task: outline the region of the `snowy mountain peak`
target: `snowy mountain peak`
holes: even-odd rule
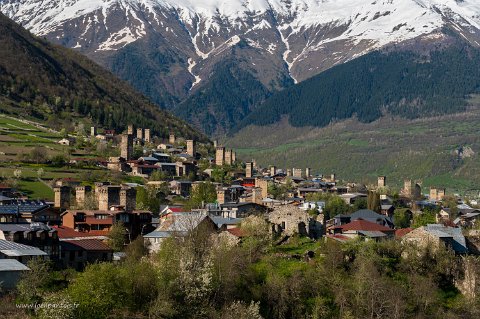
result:
[[[231,59],[238,61],[242,68],[253,74],[270,90],[282,87],[288,77],[298,82],[317,74],[333,66],[353,59],[381,47],[420,37],[430,41],[442,40],[442,28],[447,26],[475,45],[480,45],[480,0],[233,0],[0,0],[0,10],[5,14],[34,33],[48,38],[63,45],[80,50],[97,61],[111,66],[112,60],[126,68],[126,59],[138,59],[139,55],[118,57],[127,48],[137,47],[152,60],[150,65],[161,65],[167,75],[152,75],[161,89],[169,92],[176,100],[184,98],[204,84],[214,71],[217,63]],[[162,64],[175,65],[168,69]]]

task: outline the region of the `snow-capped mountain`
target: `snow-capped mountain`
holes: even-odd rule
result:
[[[159,103],[165,102],[166,106],[177,104],[208,83],[219,63],[233,60],[238,67],[253,75],[270,92],[288,85],[288,78],[298,83],[333,66],[353,59],[376,49],[421,37],[428,41],[440,41],[443,37],[442,28],[447,26],[475,45],[480,44],[480,1],[475,0],[216,0],[0,0],[0,11],[33,32],[68,47],[77,49],[114,71]]]

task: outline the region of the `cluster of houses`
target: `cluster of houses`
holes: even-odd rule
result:
[[[244,233],[240,227],[242,220],[252,215],[262,216],[269,222],[271,234],[284,239],[297,234],[312,238],[344,242],[355,239],[372,240],[399,239],[422,245],[446,245],[459,254],[477,253],[479,249],[467,239],[461,229],[477,227],[480,211],[461,202],[456,209],[442,208],[442,201],[445,196],[445,189],[431,188],[428,196],[422,196],[420,184],[406,179],[399,199],[407,216],[412,219],[426,207],[440,207],[436,223],[417,228],[400,228],[396,225],[394,200],[385,195],[381,196],[379,210],[361,209],[351,214],[339,214],[325,219],[326,201],[308,201],[309,194],[336,194],[350,207],[359,200],[366,199],[370,188],[352,183],[340,184],[335,175],[314,175],[310,168],[280,169],[274,166],[266,168],[259,167],[255,161],[239,163],[233,150],[214,144],[215,154],[213,158],[202,158],[196,150],[196,140],[186,140],[186,145],[180,146],[173,133],[168,141],[154,146],[149,129],[137,129],[135,137],[131,124],[119,143],[120,157],[110,157],[106,165],[108,169],[143,177],[149,186],[168,185],[171,196],[189,197],[193,190],[210,178],[214,167],[229,167],[230,183],[215,183],[216,201],[187,210],[180,205],[161,206],[160,210],[154,212],[137,209],[136,192],[142,185],[127,183],[119,185],[99,181],[90,186],[71,180],[59,180],[54,187],[55,199],[53,203],[24,199],[8,186],[0,186],[0,280],[6,289],[13,287],[21,272],[28,270],[27,263],[32,258],[49,258],[59,267],[69,267],[81,270],[89,263],[120,260],[123,253],[115,253],[108,245],[108,233],[120,221],[125,228],[126,244],[141,236],[150,252],[158,251],[163,240],[170,237],[182,237],[197,229],[204,228],[231,238],[233,242],[241,241]],[[133,159],[133,143],[144,145],[144,156]],[[374,189],[378,191],[387,186],[386,176],[379,176]],[[165,173],[165,181],[150,181],[149,177],[156,171]],[[280,185],[285,191],[282,197],[272,196],[271,188]],[[91,136],[107,139],[114,136],[115,132],[107,132],[100,137],[92,127]],[[200,170],[199,159],[210,161],[210,168]],[[186,181],[185,176],[194,176]]]

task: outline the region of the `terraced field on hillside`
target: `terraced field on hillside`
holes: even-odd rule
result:
[[[480,188],[480,164],[478,152],[480,152],[480,110],[476,108],[460,114],[411,121],[397,118],[385,117],[372,123],[366,124],[353,120],[348,120],[321,128],[306,127],[298,128],[290,126],[286,118],[274,125],[260,127],[256,126],[249,126],[225,141],[226,145],[237,149],[238,156],[244,160],[256,159],[261,165],[266,166],[274,164],[280,167],[312,167],[315,174],[326,174],[335,173],[341,179],[366,183],[375,183],[377,175],[387,175],[387,183],[398,190],[404,178],[409,178],[422,181],[424,192],[428,192],[428,186],[446,187],[450,192],[466,192],[478,195]]]

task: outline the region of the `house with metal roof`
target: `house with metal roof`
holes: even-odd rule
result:
[[[162,220],[159,226],[152,232],[143,235],[144,241],[150,252],[158,251],[164,239],[171,237],[182,237],[187,236],[189,232],[199,229],[204,229],[207,231],[215,231],[218,227],[206,213],[200,212],[183,212],[181,213],[170,213],[166,218]]]
[[[343,236],[351,239],[360,237],[366,240],[376,240],[380,239],[391,238],[394,236],[395,230],[386,226],[379,224],[375,222],[364,220],[360,218],[349,223],[341,225],[330,227],[328,230],[329,235],[326,237],[333,236],[332,239],[336,239],[334,235],[340,234]]]
[[[104,262],[113,261],[113,250],[101,240],[92,238],[83,238],[85,239],[63,240],[60,242],[61,248],[61,260],[64,267],[71,267],[82,271],[88,263]]]
[[[15,288],[23,273],[30,270],[27,266],[18,261],[14,259],[0,259],[0,278],[1,286],[2,290],[11,290]]]
[[[26,265],[30,259],[37,257],[48,258],[48,254],[45,252],[35,247],[22,244],[6,240],[0,239],[0,259],[14,259]]]
[[[465,237],[462,232],[461,228],[446,226],[442,224],[428,224],[428,225],[417,228],[402,237],[402,241],[413,243],[421,248],[425,248],[429,246],[435,248],[442,244],[450,248],[459,254],[463,254],[468,253],[468,250]]]
[[[34,215],[49,209],[50,205],[43,201],[31,200],[13,200],[6,202],[0,202],[0,223],[12,223],[31,222]]]

